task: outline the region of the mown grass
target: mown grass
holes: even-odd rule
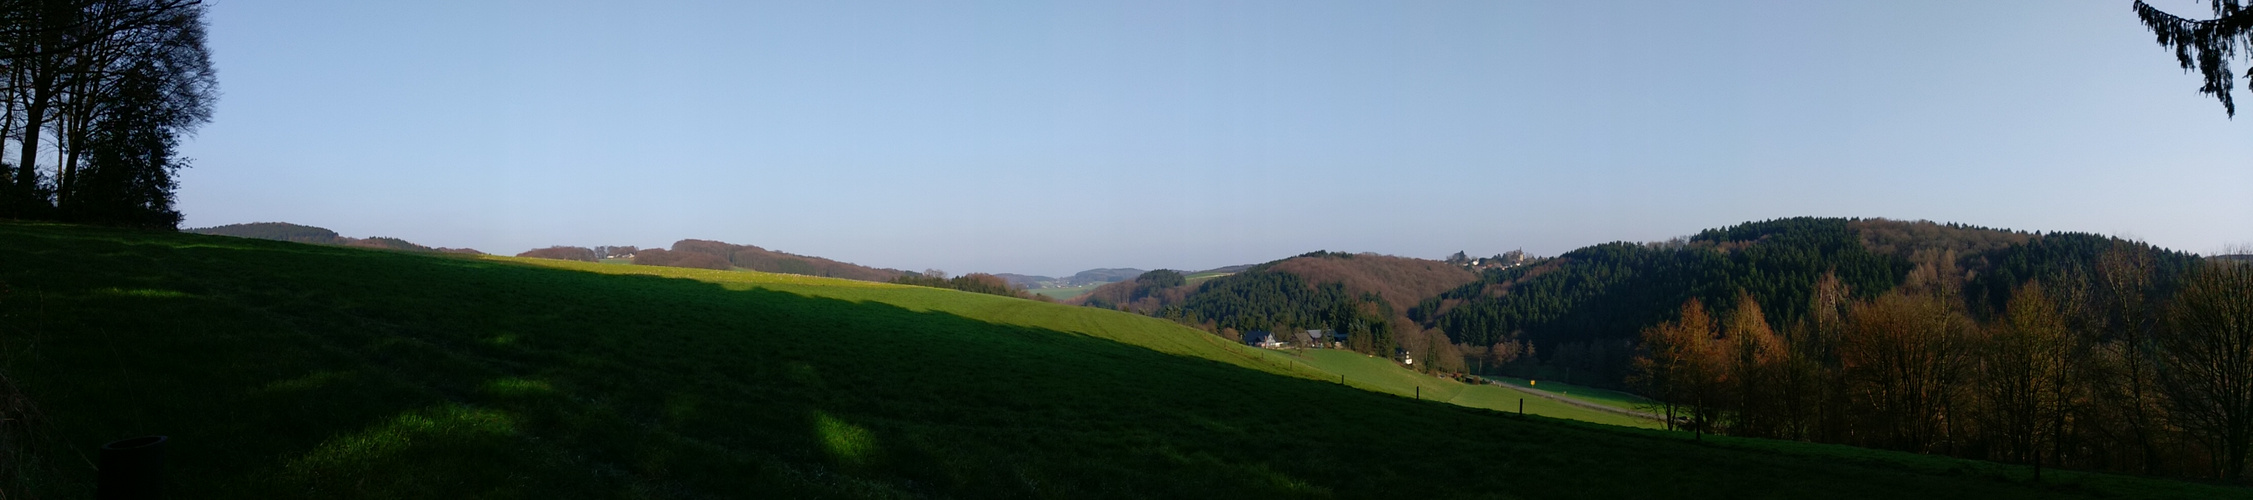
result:
[[[137,231],[0,223],[0,368],[45,415],[32,432],[30,473],[9,479],[10,497],[84,497],[92,486],[92,450],[109,439],[165,433],[169,488],[178,498],[709,498],[713,497],[1554,498],[1719,497],[1814,498],[2215,498],[2246,495],[2244,489],[2109,475],[2062,473],[2032,485],[2023,468],[1934,457],[1785,442],[1712,438],[1698,444],[1679,434],[1506,414],[1340,386],[1299,365],[1149,317],[952,291],[792,276],[440,256]]]

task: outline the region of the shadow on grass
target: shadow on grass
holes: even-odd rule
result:
[[[0,364],[49,411],[52,435],[71,448],[89,450],[107,439],[142,434],[171,434],[171,481],[181,497],[475,497],[498,498],[771,496],[1158,497],[1635,497],[1662,491],[1691,495],[2022,498],[2065,493],[1986,478],[1933,476],[1911,466],[1825,464],[1800,454],[1691,445],[1661,433],[1631,432],[1406,400],[1078,335],[890,305],[662,277],[595,274],[444,257],[250,241],[212,246],[207,236],[79,234],[80,229],[0,225],[0,253],[0,275],[17,293],[0,302]],[[71,498],[88,490],[92,469],[63,455],[34,493]],[[2192,497],[2208,492],[2155,481],[2152,492]]]

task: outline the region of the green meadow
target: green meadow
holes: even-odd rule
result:
[[[1310,349],[1293,359],[1320,371],[1338,376],[1349,386],[1402,396],[1512,413],[1522,411],[1528,414],[1621,426],[1654,428],[1660,427],[1659,422],[1586,408],[1556,401],[1511,389],[1485,384],[1469,384],[1447,379],[1433,377],[1409,370],[1387,358],[1374,357],[1346,350],[1326,349]]]
[[[726,498],[730,497],[1347,498],[1900,498],[2215,498],[2248,496],[2241,488],[2113,475],[2051,472],[2038,484],[2023,467],[1826,445],[1709,437],[1550,418],[1488,409],[1516,406],[1510,389],[1421,378],[1384,360],[1340,351],[1289,353],[1252,349],[1161,320],[1123,313],[955,291],[788,275],[382,251],[145,231],[0,222],[0,372],[6,375],[0,486],[11,497],[88,497],[95,474],[89,458],[102,442],[139,435],[167,434],[167,486],[176,498]]]
[[[1103,285],[1104,284],[1096,284],[1071,287],[1041,288],[1027,290],[1032,293],[1047,296],[1054,299],[1061,300],[1067,300],[1082,295]]]
[[[1487,376],[1483,378],[1512,386],[1532,389],[1576,400],[1630,411],[1649,412],[1652,400],[1633,394],[1612,390],[1569,384],[1552,380],[1529,379],[1501,376]]]

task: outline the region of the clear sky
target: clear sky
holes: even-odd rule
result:
[[[214,120],[189,142],[179,201],[188,227],[277,220],[503,254],[556,244],[665,246],[680,238],[716,239],[882,267],[1061,275],[1092,267],[1201,268],[1260,262],[1320,249],[1438,258],[1460,249],[1481,256],[1519,248],[1544,256],[1599,242],[1659,240],[1738,222],[1801,215],[1926,219],[2032,230],[2111,233],[2202,254],[2253,241],[2253,115],[2231,121],[2135,20],[2128,0],[1773,2],[1546,1],[708,2],[211,0],[211,39],[223,93]],[[2204,0],[2157,0],[2154,5],[2205,18]]]

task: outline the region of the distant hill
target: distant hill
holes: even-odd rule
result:
[[[1395,347],[1418,349],[1432,347],[1422,328],[1401,314],[1418,301],[1473,280],[1478,276],[1463,268],[1440,261],[1373,254],[1355,254],[1320,251],[1254,266],[1235,266],[1193,274],[1234,272],[1200,282],[1192,282],[1171,271],[1152,271],[1130,281],[1103,286],[1071,301],[1078,304],[1162,316],[1202,326],[1223,335],[1255,331],[1328,330],[1347,333],[1350,347],[1366,353],[1390,355]]]
[[[417,244],[397,238],[386,237],[356,238],[344,237],[329,229],[304,225],[280,222],[260,222],[185,229],[189,233],[239,237],[303,243],[428,252],[483,254],[475,249],[431,247]]]
[[[2207,257],[2211,260],[2224,261],[2249,262],[2253,262],[2253,254],[2233,254],[2229,255],[2219,255]]]
[[[643,265],[719,269],[741,268],[765,272],[841,278],[865,281],[890,281],[904,275],[907,271],[869,267],[822,258],[775,251],[749,245],[741,245],[709,240],[684,239],[674,243],[670,249],[643,249],[636,253],[633,263]]]
[[[993,275],[1006,281],[1012,285],[1030,289],[1047,287],[1046,284],[1058,281],[1057,279],[1049,276],[1030,275],[1026,275],[1011,273],[998,273]]]
[[[193,228],[182,230],[189,233],[240,237],[304,243],[329,244],[338,244],[343,239],[338,233],[324,228],[279,222],[259,222],[255,223],[234,224],[203,228]]]
[[[1046,276],[1005,273],[993,274],[1015,285],[1029,289],[1048,288],[1067,288],[1125,281],[1140,275],[1147,271],[1131,268],[1101,268],[1083,271],[1067,278],[1058,278]]]

